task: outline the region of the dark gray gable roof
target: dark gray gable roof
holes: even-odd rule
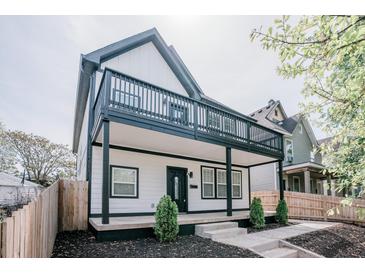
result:
[[[101,63],[130,50],[149,42],[152,42],[165,60],[191,98],[200,99],[203,92],[173,47],[169,47],[162,38],[157,29],[154,28],[119,41],[85,55],[81,55],[75,109],[75,113],[73,137],[73,151],[76,152],[78,147],[84,113],[85,111],[90,82],[90,77],[95,70],[98,69]]]
[[[264,107],[257,110],[253,112],[249,115],[251,118],[256,119],[258,123],[264,126],[284,134],[290,134],[292,133],[288,131],[278,123],[276,123],[268,119],[269,114],[277,107],[281,107],[283,113],[286,117],[286,115],[283,109],[279,100],[277,101],[270,100],[270,102]]]
[[[282,121],[281,126],[286,130],[292,134],[297,125],[301,115],[297,114],[296,115],[289,117]]]

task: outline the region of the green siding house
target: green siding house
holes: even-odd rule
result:
[[[288,117],[280,101],[270,100],[266,106],[250,114],[250,117],[254,118],[261,124],[283,134],[284,136],[284,151],[285,155],[283,163],[283,177],[285,184],[285,189],[289,191],[304,192],[308,193],[330,195],[336,193],[330,190],[330,185],[334,185],[334,179],[329,176],[323,174],[322,156],[317,150],[321,140],[317,140],[309,123],[305,117],[299,114]],[[276,174],[277,166],[275,163],[269,165],[257,167],[251,173],[253,179],[257,182],[253,188],[253,191],[266,190],[278,190],[278,180]]]

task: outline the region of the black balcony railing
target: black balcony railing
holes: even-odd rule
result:
[[[194,135],[209,136],[216,139],[234,143],[237,146],[241,145],[248,149],[258,150],[270,153],[278,156],[282,156],[282,135],[270,129],[264,127],[250,120],[245,117],[167,90],[151,84],[112,70],[106,68],[100,83],[99,91],[94,104],[95,121],[98,121],[99,116],[104,110],[112,112],[137,115],[139,117],[143,117],[166,124],[172,125],[190,131]]]

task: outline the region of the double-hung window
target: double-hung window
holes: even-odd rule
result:
[[[226,180],[226,170],[221,169],[217,169],[217,198],[226,198],[227,189]]]
[[[293,141],[290,139],[286,139],[285,142],[285,151],[286,161],[288,162],[292,162],[293,160]]]
[[[123,167],[113,166],[111,168],[111,191],[112,197],[117,197],[134,198],[138,197],[138,168]]]
[[[214,198],[215,196],[215,170],[214,168],[202,167],[202,197],[205,198]]]
[[[242,176],[241,172],[237,171],[232,171],[232,198],[241,198],[242,196]]]

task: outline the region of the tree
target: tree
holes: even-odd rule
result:
[[[254,197],[251,204],[250,209],[250,221],[254,228],[260,229],[265,227],[265,220],[264,211],[261,203],[261,199],[256,197]]]
[[[9,131],[11,130],[3,132],[4,138],[2,139],[6,142],[7,146],[15,156],[15,161],[23,167],[27,174],[28,179],[45,186],[53,182],[60,177],[73,177],[75,174],[75,157],[66,145],[52,143],[47,139],[43,137],[18,131]]]
[[[5,129],[4,125],[0,122],[0,171],[12,174],[17,174],[17,171],[15,159],[15,154],[9,146],[9,145],[6,140],[5,135]]]
[[[321,150],[324,155],[324,162],[328,168],[324,171],[333,174],[339,178],[337,190],[348,189],[354,190],[363,187],[360,192],[352,191],[353,197],[363,195],[365,184],[365,16],[302,16],[298,18],[292,18],[285,16],[274,21],[274,26],[269,28],[265,31],[254,29],[251,34],[251,40],[260,40],[262,47],[266,50],[272,50],[278,53],[281,62],[277,72],[285,78],[304,77],[303,93],[306,101],[301,104],[302,113],[307,116],[313,112],[319,115],[318,123],[324,132],[333,137],[329,142],[322,145]]]
[[[158,239],[162,242],[170,242],[175,240],[178,234],[179,230],[179,226],[177,220],[178,213],[178,209],[177,204],[173,201],[169,195],[164,195],[160,200],[157,207],[155,215],[155,221],[154,232]]]

